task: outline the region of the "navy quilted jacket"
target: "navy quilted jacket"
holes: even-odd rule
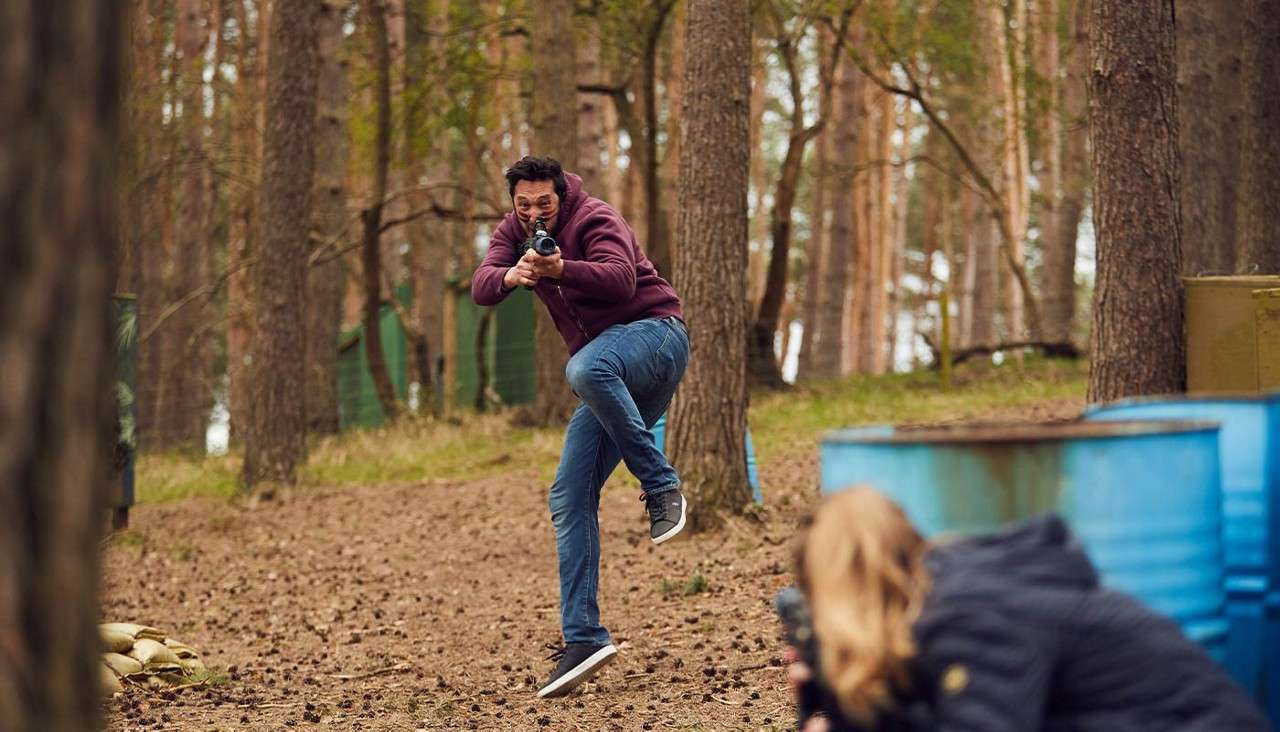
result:
[[[935,582],[915,630],[921,653],[914,662],[912,691],[901,694],[899,706],[881,716],[873,732],[932,730],[949,732],[1251,732],[1271,729],[1240,687],[1172,622],[1123,594],[1100,587],[1094,568],[1059,517],[1049,516],[1022,523],[1002,533],[960,541],[934,549],[927,560]],[[871,732],[836,718],[834,729]]]

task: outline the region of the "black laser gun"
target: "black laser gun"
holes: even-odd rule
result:
[[[800,685],[798,689],[797,710],[800,727],[810,717],[826,709],[830,700],[819,678],[818,644],[813,629],[811,617],[805,597],[797,587],[788,587],[779,592],[775,599],[775,608],[783,624],[786,642],[796,650],[800,660],[808,667],[812,675],[810,680]]]
[[[528,250],[532,249],[541,256],[549,256],[555,253],[557,246],[557,242],[548,232],[544,217],[537,217],[534,222],[533,233],[523,242],[519,246],[517,258],[523,257]]]

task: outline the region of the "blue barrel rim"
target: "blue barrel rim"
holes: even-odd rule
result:
[[[1136,407],[1187,404],[1205,405],[1214,403],[1263,404],[1280,403],[1280,391],[1262,393],[1236,392],[1173,394],[1127,398],[1110,402],[1089,404],[1085,407],[1084,415],[1091,415],[1111,410]]]
[[[939,425],[873,425],[829,431],[822,438],[823,443],[852,444],[911,444],[928,445],[997,443],[1008,444],[1054,442],[1069,439],[1099,439],[1210,432],[1219,433],[1220,422],[1205,420],[1146,419],[1103,421],[1075,419],[1049,422],[975,422]]]

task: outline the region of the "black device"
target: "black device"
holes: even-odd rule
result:
[[[804,595],[797,587],[787,587],[780,591],[775,599],[775,609],[783,624],[785,639],[797,652],[800,660],[808,667],[812,675],[809,681],[800,685],[798,690],[797,711],[800,727],[810,717],[829,708],[829,695],[819,677],[819,663],[817,639],[814,633],[810,612]]]
[[[533,232],[519,247],[517,258],[523,257],[524,253],[530,249],[542,256],[549,256],[555,253],[558,244],[548,231],[544,217],[537,217],[534,223]]]

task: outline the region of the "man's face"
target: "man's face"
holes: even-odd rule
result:
[[[535,181],[521,180],[516,183],[513,195],[514,210],[527,233],[531,234],[534,221],[539,217],[544,218],[549,232],[554,231],[561,201],[554,189],[553,180],[541,180]]]

